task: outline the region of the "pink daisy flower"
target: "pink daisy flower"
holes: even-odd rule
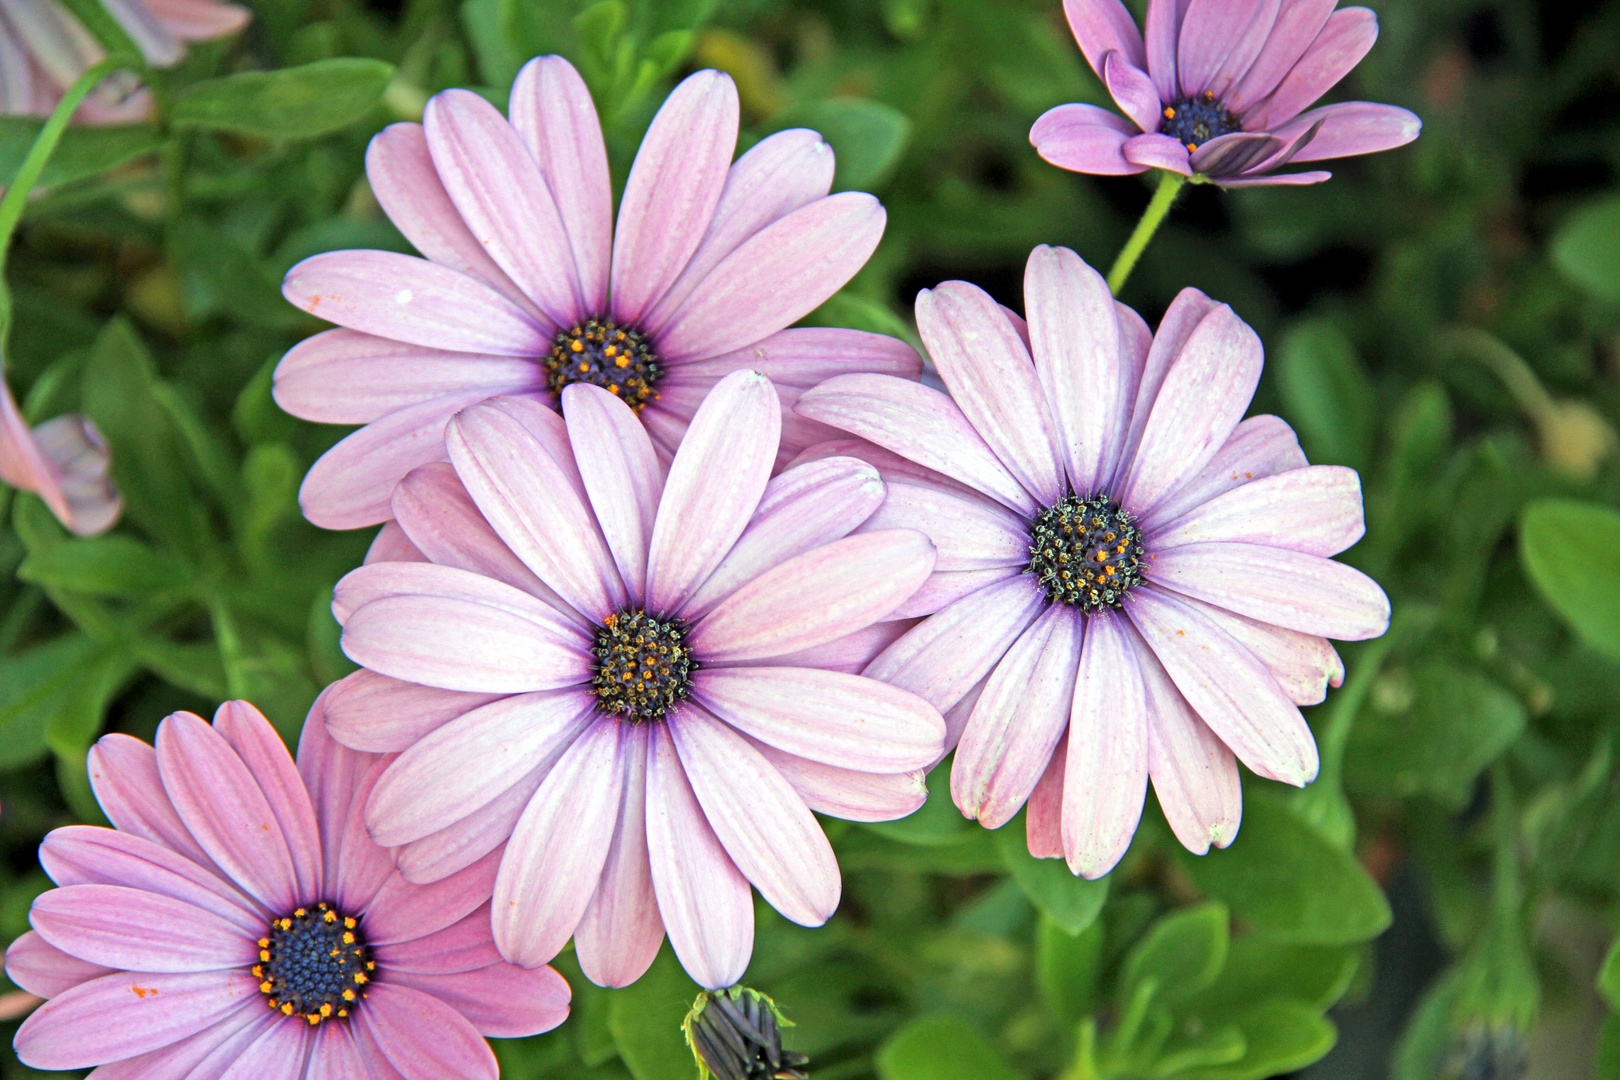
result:
[[[59,0],[0,0],[0,115],[49,116],[78,77],[104,57],[106,52]],[[172,67],[186,56],[185,42],[214,39],[239,30],[251,16],[245,8],[212,0],[103,0],[108,13],[117,21],[153,67]],[[76,112],[76,119],[87,124],[129,123],[144,119],[151,113],[151,98],[130,73],[117,73],[103,80]]]
[[[59,416],[30,429],[8,387],[0,375],[0,482],[38,494],[64,526],[79,536],[94,536],[111,528],[121,513],[122,500],[109,474],[110,460],[108,449],[96,426],[87,418],[76,414]]]
[[[522,395],[556,406],[558,391],[576,381],[605,388],[636,409],[666,461],[701,400],[720,377],[745,367],[771,376],[788,411],[798,392],[835,373],[870,370],[916,378],[921,361],[906,344],[878,334],[832,329],[784,329],[827,299],[860,269],[881,239],[886,212],[868,193],[830,194],[834,154],[816,133],[798,128],[768,137],[733,163],[739,103],[731,78],[714,70],[695,73],[677,87],[652,122],[629,174],[615,227],[607,159],[594,105],[582,80],[568,61],[552,55],[531,60],[513,84],[509,121],[476,93],[450,89],[429,101],[423,125],[397,124],[376,136],[367,155],[368,178],[384,210],[425,259],[378,251],[344,251],[312,256],[289,271],[283,292],[291,302],[342,327],[306,340],[288,353],[275,372],[275,397],[286,411],[312,421],[363,425],[313,466],[299,495],[308,519],[327,528],[355,528],[385,521],[394,484],[415,466],[445,459],[444,427],[452,414],[491,395]],[[784,423],[784,460],[825,434],[795,417]]]
[[[1365,639],[1387,629],[1389,601],[1374,581],[1331,558],[1364,533],[1359,481],[1353,469],[1308,465],[1289,426],[1271,415],[1243,419],[1262,369],[1262,343],[1230,309],[1189,288],[1175,300],[1154,336],[1135,313],[1113,301],[1102,278],[1069,250],[1036,247],[1025,270],[1026,324],[969,283],[947,282],[917,299],[918,327],[951,395],[885,376],[855,375],[833,379],[800,398],[800,411],[887,448],[878,461],[890,490],[866,528],[921,528],[937,546],[936,573],[901,614],[936,612],[876,657],[865,674],[916,691],[946,713],[956,750],[951,779],[953,799],[966,816],[1000,828],[1028,801],[1028,847],[1039,857],[1064,856],[1075,872],[1094,879],[1115,866],[1136,830],[1149,777],[1177,838],[1197,853],[1232,842],[1242,809],[1235,757],[1261,776],[1303,786],[1318,772],[1317,748],[1297,704],[1319,701],[1343,670],[1327,638]]]
[[[1359,6],[1334,11],[1337,0],[1148,0],[1145,38],[1120,0],[1064,0],[1068,22],[1087,61],[1106,86],[1124,117],[1088,104],[1065,104],[1048,111],[1031,127],[1030,140],[1044,159],[1061,168],[1100,175],[1138,174],[1152,168],[1208,177],[1223,187],[1317,183],[1331,177],[1326,170],[1275,175],[1283,165],[1374,153],[1404,145],[1418,137],[1422,121],[1409,110],[1385,104],[1346,102],[1304,111],[1350,72],[1372,47],[1378,32],[1375,12]]]
[[[387,759],[338,746],[326,733],[319,700],[303,730],[296,766],[265,717],[245,701],[224,704],[210,725],[190,713],[171,714],[158,728],[155,748],[125,735],[104,736],[90,752],[89,771],[98,798],[115,829],[75,825],[52,831],[41,846],[40,863],[60,886],[35,898],[28,931],[6,953],[7,974],[17,985],[48,1000],[23,1023],[14,1042],[22,1062],[46,1071],[95,1067],[95,1080],[155,1078],[286,1080],[496,1078],[499,1068],[483,1036],[525,1036],[554,1028],[568,1015],[569,988],[551,968],[526,970],[503,962],[491,943],[488,902],[497,855],[430,887],[408,884],[366,834],[360,812]]]
[[[934,547],[914,529],[853,533],[883,500],[883,484],[869,464],[835,457],[771,476],[781,420],[776,390],[757,372],[724,377],[699,408],[665,475],[649,433],[625,402],[588,383],[565,388],[561,414],[531,398],[497,398],[459,412],[446,431],[450,462],[416,469],[400,484],[392,505],[401,534],[426,562],[373,562],[342,579],[334,599],[345,651],[366,668],[334,686],[326,703],[331,734],[355,748],[400,753],[369,798],[366,819],[377,841],[394,847],[406,878],[429,882],[507,841],[494,891],[494,937],[504,957],[523,966],[545,963],[573,936],[582,971],[597,984],[622,987],[646,971],[666,934],[691,977],[710,989],[733,985],[748,965],[754,936],[750,883],[785,917],[807,926],[824,923],[840,901],[840,869],[812,810],[855,820],[889,820],[914,811],[926,795],[919,770],[942,755],[945,724],[937,711],[917,695],[853,674],[910,624],[879,624],[929,576]]]

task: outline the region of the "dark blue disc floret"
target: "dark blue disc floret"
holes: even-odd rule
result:
[[[346,1018],[365,994],[365,989],[374,977],[376,966],[362,937],[357,917],[343,915],[332,904],[320,902],[273,921],[266,935],[258,940],[260,962],[251,969],[271,1007],[288,1016],[300,1016],[312,1026],[332,1017]]]
[[[662,366],[645,336],[633,328],[604,318],[588,320],[555,334],[551,351],[542,361],[549,390],[559,394],[569,383],[584,382],[604,388],[638,411],[659,397],[656,387],[663,373]]]
[[[1128,592],[1142,581],[1141,569],[1146,555],[1133,516],[1104,492],[1086,500],[1072,494],[1040,512],[1032,525],[1027,572],[1035,575],[1045,590],[1049,603],[1063,602],[1091,615],[1107,608],[1119,608]]]
[[[1176,139],[1187,147],[1190,152],[1217,137],[1243,130],[1241,122],[1234,116],[1208,91],[1201,95],[1181,100],[1164,108],[1160,132]]]
[[[599,711],[618,715],[628,723],[658,720],[689,696],[691,679],[698,666],[691,647],[686,643],[686,624],[679,618],[659,619],[640,609],[626,609],[609,616],[598,629],[592,653],[597,660],[591,686]]]

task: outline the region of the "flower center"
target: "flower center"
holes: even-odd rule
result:
[[[1089,614],[1120,606],[1130,589],[1142,581],[1141,564],[1145,554],[1139,529],[1134,524],[1133,517],[1105,493],[1084,500],[1072,494],[1040,512],[1032,525],[1028,572],[1038,577],[1050,603],[1062,601]]]
[[[553,340],[553,348],[543,360],[549,390],[558,394],[569,384],[583,382],[601,387],[618,396],[638,411],[659,397],[655,388],[663,373],[662,366],[643,335],[633,328],[621,327],[608,319],[592,319],[557,334]]]
[[[299,907],[289,915],[273,921],[266,936],[258,940],[260,962],[251,969],[271,1007],[289,1016],[300,1015],[312,1026],[331,1016],[345,1017],[363,995],[376,967],[361,935],[356,917],[344,916],[330,904],[322,902],[310,907]]]
[[[691,647],[686,644],[686,627],[681,619],[660,620],[639,609],[627,609],[610,616],[597,631],[593,654],[597,659],[592,685],[599,711],[619,715],[631,722],[658,720],[689,696],[692,673],[698,668]]]
[[[1185,145],[1190,153],[1214,138],[1243,130],[1241,122],[1216,101],[1212,92],[1207,91],[1201,95],[1176,102],[1163,110],[1164,121],[1159,132],[1173,137]]]

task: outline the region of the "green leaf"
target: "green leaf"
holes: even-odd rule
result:
[[[44,734],[46,743],[67,768],[82,770],[86,753],[100,731],[108,705],[129,680],[136,668],[134,660],[120,649],[105,649],[77,668],[72,684],[47,723]]]
[[[1274,795],[1256,786],[1245,791],[1243,829],[1231,847],[1201,857],[1178,852],[1181,863],[1204,894],[1225,901],[1235,917],[1248,924],[1254,933],[1280,940],[1313,944],[1342,944],[1369,940],[1388,926],[1392,916],[1386,899],[1376,883],[1352,856],[1334,846],[1296,815]]]
[[[36,187],[48,187],[96,176],[162,146],[162,139],[152,128],[139,125],[105,127],[73,127],[66,131],[46,166]],[[41,120],[0,116],[0,190],[9,185],[44,125]]]
[[[1556,232],[1551,243],[1552,262],[1569,278],[1596,296],[1611,301],[1620,301],[1620,197],[1610,196],[1577,210]]]
[[[1273,997],[1297,1000],[1322,1012],[1340,999],[1348,988],[1358,966],[1357,951],[1350,947],[1291,944],[1249,934],[1232,939],[1224,966],[1213,983],[1183,1003],[1181,1011],[1198,1016],[1210,1025],[1231,1021],[1251,1003]]]
[[[337,58],[271,72],[246,72],[197,83],[175,100],[171,118],[177,126],[206,128],[269,138],[311,138],[335,131],[363,119],[377,104],[393,75],[393,66],[377,59]]]
[[[694,1057],[684,1040],[681,1024],[700,990],[685,973],[666,943],[649,971],[629,987],[612,991],[609,1006],[608,1025],[621,1058],[635,1080],[692,1080],[696,1073]]]
[[[877,1074],[880,1080],[1019,1080],[1021,1074],[1011,1068],[984,1036],[960,1017],[944,1014],[933,1014],[917,1018],[891,1036],[877,1052]]]
[[[1345,764],[1345,781],[1353,791],[1405,797],[1427,792],[1458,808],[1469,799],[1476,775],[1520,735],[1527,721],[1527,712],[1520,700],[1480,673],[1442,661],[1432,661],[1402,673],[1385,673],[1401,684],[1403,710],[1388,712],[1374,704],[1362,707],[1348,743]]]
[[[18,568],[18,576],[46,587],[106,596],[143,597],[158,593],[178,592],[189,587],[189,576],[182,564],[129,536],[117,535],[63,543],[29,556]]]
[[[1525,571],[1545,601],[1593,648],[1620,660],[1620,512],[1607,506],[1565,499],[1547,499],[1528,504],[1521,519],[1520,552]]]
[[[1612,1010],[1620,1011],[1620,938],[1611,947],[1598,976],[1597,988]]]
[[[1094,1011],[1099,1003],[1099,985],[1103,962],[1104,929],[1101,921],[1095,921],[1078,935],[1073,934],[1049,918],[1042,918],[1037,933],[1036,973],[1038,987],[1047,1007],[1062,1019],[1072,1023],[1088,1012]]]
[[[0,770],[9,770],[36,760],[48,751],[45,729],[72,688],[81,668],[105,648],[85,635],[74,633],[0,660]]]
[[[1126,956],[1121,973],[1121,996],[1127,1000],[1135,987],[1149,977],[1158,981],[1157,1000],[1173,1002],[1194,994],[1213,983],[1225,964],[1229,945],[1229,917],[1225,904],[1208,902],[1180,910],[1160,918]]]
[[[793,106],[771,117],[771,131],[802,127],[818,131],[837,155],[833,191],[865,190],[879,186],[898,163],[910,139],[911,123],[904,113],[886,104],[858,97],[836,97]]]
[[[960,843],[975,825],[963,816],[953,803],[949,793],[949,766],[937,767],[929,777],[927,798],[922,807],[906,817],[890,822],[864,823],[863,827],[871,832],[902,843],[926,846],[938,846]]]
[[[1201,1069],[1192,1074],[1198,1080],[1258,1080],[1290,1072],[1317,1061],[1331,1049],[1336,1039],[1336,1029],[1312,1007],[1299,1002],[1273,1000],[1263,1002],[1244,1012],[1235,1022],[1246,1046],[1245,1054],[1233,1064]]]
[[[1024,816],[1020,815],[995,833],[1006,866],[1026,896],[1048,919],[1071,935],[1079,934],[1095,921],[1108,895],[1110,879],[1087,880],[1073,874],[1063,859],[1038,859],[1028,853]]]
[[[1282,340],[1276,363],[1278,386],[1285,405],[1285,415],[1297,430],[1306,453],[1312,462],[1347,465],[1365,471],[1370,461],[1377,418],[1372,388],[1352,344],[1334,324],[1321,319],[1297,325]]]

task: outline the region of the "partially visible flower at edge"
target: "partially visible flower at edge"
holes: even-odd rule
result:
[[[313,256],[290,269],[282,290],[290,302],[343,328],[317,334],[290,350],[276,370],[274,394],[282,409],[309,421],[364,425],[315,462],[299,497],[308,520],[329,529],[355,528],[387,521],[393,485],[415,466],[445,460],[444,427],[452,414],[489,396],[526,394],[555,408],[559,390],[575,382],[602,386],[635,408],[665,461],[709,388],[732,370],[754,369],[772,378],[785,411],[781,463],[831,433],[790,413],[798,392],[833,374],[868,370],[917,378],[921,360],[907,344],[883,335],[844,329],[786,328],[829,298],[863,266],[883,235],[886,212],[869,193],[831,191],[835,155],[815,132],[796,128],[769,136],[732,163],[739,121],[737,92],[729,75],[701,70],[676,87],[651,123],[628,176],[615,225],[607,157],[595,106],[578,72],[563,57],[544,56],[527,63],[511,88],[510,119],[470,90],[448,90],[429,100],[423,124],[395,124],[375,137],[367,154],[367,176],[385,212],[425,259],[380,251],[338,251]]]
[[[0,0],[0,116],[13,115],[47,117],[78,77],[105,56],[105,50],[59,0]],[[246,8],[213,0],[101,0],[107,10],[140,49],[147,63],[155,67],[173,67],[186,55],[185,42],[217,38],[241,29],[251,16]],[[101,125],[141,121],[151,113],[151,96],[131,73],[121,72],[103,80],[78,109],[74,118],[84,124]]]
[[[1364,102],[1344,102],[1304,111],[1354,68],[1374,44],[1378,31],[1375,13],[1361,6],[1334,11],[1337,0],[1148,0],[1145,38],[1120,0],[1064,0],[1067,19],[1082,52],[1125,116],[1088,104],[1062,104],[1039,117],[1029,139],[1046,161],[1072,171],[1102,175],[1138,174],[1152,167],[1187,176],[1204,175],[1222,187],[1316,183],[1331,178],[1326,170],[1276,174],[1284,165],[1373,153],[1404,145],[1418,136],[1422,121],[1407,108]]]
[[[1174,300],[1155,335],[1072,250],[1042,246],[1030,253],[1024,285],[1028,324],[969,283],[948,281],[917,299],[918,329],[951,395],[883,376],[843,375],[804,394],[797,408],[885,449],[868,455],[889,485],[886,500],[865,528],[920,528],[940,552],[932,578],[893,617],[929,615],[872,661],[864,674],[915,691],[946,714],[954,750],[952,797],[964,814],[997,829],[1028,803],[1027,846],[1038,857],[1064,856],[1073,872],[1096,879],[1118,863],[1136,830],[1149,777],[1175,835],[1197,854],[1233,841],[1242,812],[1237,759],[1259,775],[1303,787],[1318,774],[1318,748],[1297,705],[1319,702],[1344,669],[1329,641],[1375,638],[1389,627],[1389,599],[1371,578],[1333,559],[1365,532],[1359,478],[1351,468],[1308,465],[1291,428],[1273,415],[1243,419],[1260,376],[1264,353],[1257,335],[1228,308],[1189,288]],[[835,444],[803,455],[844,452]]]
[[[410,562],[371,562],[340,580],[333,599],[346,654],[365,667],[330,688],[326,711],[332,736],[354,747],[399,755],[370,795],[366,821],[409,879],[430,882],[506,843],[494,895],[494,934],[503,956],[522,964],[546,963],[572,938],[583,974],[600,985],[627,986],[649,967],[666,933],[677,957],[700,986],[726,988],[743,975],[754,948],[754,889],[790,921],[817,927],[833,914],[841,895],[840,867],[813,811],[856,821],[889,821],[917,810],[926,792],[920,770],[943,755],[944,719],[922,697],[855,673],[912,623],[885,621],[933,569],[933,545],[915,529],[860,530],[884,496],[874,468],[846,456],[771,475],[781,422],[778,395],[766,378],[746,370],[723,378],[696,412],[667,473],[630,406],[591,384],[564,388],[562,416],[533,398],[497,397],[459,412],[449,423],[449,462],[419,466],[398,487],[392,505]]]
[[[22,1024],[14,1043],[22,1062],[47,1071],[97,1066],[95,1080],[198,1075],[263,1078],[458,1077],[495,1080],[499,1069],[484,1036],[520,1037],[552,1029],[566,1019],[570,989],[552,968],[526,970],[503,962],[491,943],[489,897],[498,853],[431,887],[410,885],[366,833],[360,810],[386,763],[382,756],[351,751],[329,738],[318,700],[303,730],[296,764],[265,717],[244,701],[223,704],[211,725],[189,713],[175,713],[160,723],[154,747],[120,734],[104,736],[89,753],[89,772],[98,799],[115,827],[71,826],[52,830],[40,848],[40,862],[59,886],[36,897],[29,916],[33,928],[7,950],[6,971],[15,984],[48,1000]]]
[[[699,1080],[807,1080],[808,1056],[782,1048],[782,1027],[792,1027],[771,998],[749,987],[737,986],[722,990],[700,992],[682,1023],[682,1031],[698,1065]]]
[[[92,420],[77,414],[58,416],[30,430],[0,370],[0,481],[39,495],[63,525],[78,536],[94,536],[112,527],[122,511],[122,499],[109,475],[110,455],[106,444]]]

